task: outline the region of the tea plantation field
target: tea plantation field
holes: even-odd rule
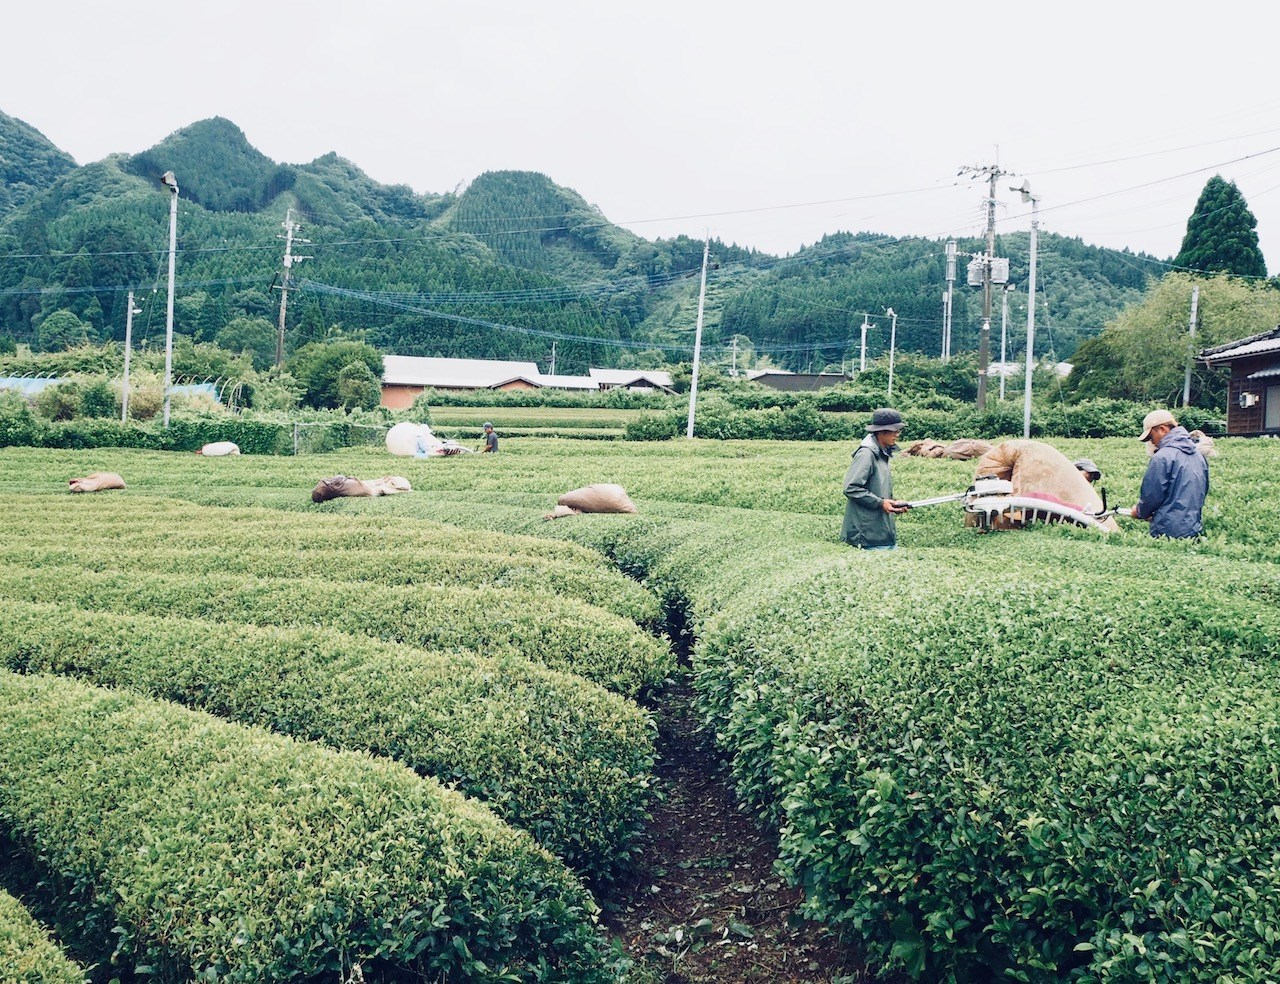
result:
[[[0,489],[7,501],[0,541],[0,829],[7,887],[34,907],[67,955],[110,975],[247,980],[616,980],[624,972],[594,924],[597,896],[624,869],[645,821],[654,751],[649,707],[674,669],[668,639],[688,647],[699,712],[713,727],[742,802],[777,833],[782,873],[804,888],[808,914],[847,934],[873,961],[927,980],[1264,981],[1280,979],[1280,504],[1274,490],[1280,445],[1220,439],[1201,542],[1154,542],[1136,522],[1111,536],[1061,527],[980,536],[963,526],[958,504],[920,510],[899,520],[900,550],[867,555],[836,543],[849,448],[827,443],[673,441],[648,444],[511,438],[500,453],[415,461],[365,449],[299,458],[220,458],[131,450],[0,449]],[[1147,457],[1136,440],[1056,442],[1100,464],[1111,501],[1132,504]],[[542,520],[560,492],[597,481],[624,484],[640,513]],[[895,494],[916,499],[965,489],[973,463],[897,458]],[[314,482],[335,474],[407,476],[414,493],[312,504]],[[72,497],[65,480],[97,469],[120,472],[128,490]]]

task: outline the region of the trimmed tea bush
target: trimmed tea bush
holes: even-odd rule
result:
[[[401,975],[464,981],[604,982],[611,980],[593,922],[594,902],[559,863],[477,805],[397,765],[299,743],[136,695],[111,692],[54,677],[24,677],[0,671],[0,829],[20,850],[33,875],[48,885],[63,933],[122,973],[166,980],[222,980],[255,984],[317,979],[389,980]]]
[[[17,899],[0,889],[0,980],[13,984],[84,984],[87,975],[58,948],[45,931],[31,916]]]
[[[489,803],[501,817],[533,834],[539,842],[585,873],[606,879],[627,862],[645,815],[653,755],[652,729],[647,716],[633,705],[579,678],[541,668],[518,656],[484,657],[462,650],[426,652],[325,630],[262,628],[196,619],[121,615],[13,600],[0,611],[0,665],[22,672],[56,672],[168,699],[236,721],[265,726],[280,733],[389,756]]]

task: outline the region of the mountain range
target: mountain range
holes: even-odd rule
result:
[[[674,364],[691,358],[704,244],[686,237],[650,241],[612,223],[582,196],[538,172],[488,171],[460,192],[428,194],[371,180],[355,163],[331,153],[305,164],[278,164],[255,149],[235,123],[218,117],[193,123],[146,150],[80,165],[28,123],[0,114],[0,334],[33,341],[44,318],[58,309],[72,311],[102,340],[123,338],[128,291],[141,299],[136,331],[143,342],[164,336],[170,195],[158,179],[171,170],[179,185],[175,331],[209,341],[237,318],[275,325],[278,315],[287,222],[295,225],[286,317],[290,347],[333,334],[357,335],[394,354],[520,359],[572,373],[593,365]],[[704,359],[737,358],[802,370],[836,367],[857,357],[863,321],[869,321],[868,356],[875,357],[889,346],[889,307],[897,313],[896,343],[900,349],[938,355],[946,271],[943,241],[894,238],[863,231],[828,236],[786,258],[712,240],[705,306]],[[1164,269],[1157,257],[1093,247],[1077,239],[1042,234],[1038,255],[1044,337],[1061,359],[1141,293]],[[997,253],[1010,259],[1010,281],[1025,288],[1009,295],[1010,358],[1022,346],[1028,235],[998,236]],[[966,288],[962,263],[953,306],[953,352],[975,348],[982,317],[981,291]],[[997,352],[1003,310],[996,304],[992,350]],[[976,239],[958,243],[961,257],[984,248]]]

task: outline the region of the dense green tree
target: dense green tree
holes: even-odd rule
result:
[[[39,350],[47,352],[63,351],[86,343],[89,339],[89,327],[76,314],[69,310],[58,310],[48,315],[39,325],[36,346]]]
[[[254,369],[265,370],[274,364],[277,330],[269,321],[263,318],[237,317],[228,322],[214,337],[215,344],[230,351],[250,354]]]
[[[1065,385],[1066,391],[1078,398],[1107,397],[1174,404],[1181,398],[1189,357],[1200,349],[1251,335],[1280,323],[1280,294],[1268,285],[1225,277],[1199,278],[1174,272],[1165,276],[1139,303],[1125,310],[1095,339],[1083,345]],[[1224,384],[1220,374],[1197,364],[1193,365],[1192,403],[1220,405],[1224,397]],[[1199,286],[1198,321],[1195,340],[1190,338],[1189,325],[1192,290]]]
[[[364,361],[356,361],[348,364],[339,372],[336,382],[336,388],[339,404],[343,409],[372,409],[378,406],[381,400],[381,381]]]
[[[288,362],[288,370],[303,387],[303,400],[310,406],[321,408],[341,407],[343,400],[338,388],[338,378],[344,368],[356,362],[364,363],[374,378],[380,380],[382,376],[382,357],[378,350],[366,342],[350,339],[341,339],[333,341],[310,343],[297,351]]]
[[[1226,273],[1240,276],[1264,278],[1267,273],[1256,230],[1257,222],[1236,184],[1216,175],[1206,184],[1189,219],[1180,252],[1174,261],[1175,266],[1191,272]]]

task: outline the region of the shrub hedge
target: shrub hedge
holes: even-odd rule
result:
[[[531,834],[575,868],[595,878],[607,879],[627,864],[646,815],[654,750],[649,717],[634,705],[575,676],[551,671],[516,656],[483,657],[465,650],[421,651],[321,629],[263,628],[197,619],[126,615],[10,600],[0,614],[0,665],[26,673],[55,672],[168,699],[239,722],[265,726],[281,733],[389,756],[487,802],[500,816]]]
[[[163,980],[222,980],[257,984],[317,979],[515,981],[606,982],[617,977],[607,966],[590,896],[557,861],[473,803],[392,763],[291,741],[141,696],[107,691],[60,678],[0,673],[0,827],[47,890],[62,933],[121,974]]]
[[[669,646],[630,622],[575,600],[535,592],[431,586],[384,587],[375,592],[355,582],[308,579],[270,579],[215,573],[150,574],[138,569],[128,574],[94,571],[42,562],[38,569],[7,564],[0,547],[0,596],[128,614],[171,615],[281,627],[313,626],[436,651],[464,649],[486,654],[513,653],[555,669],[572,673],[632,699],[659,687],[673,667]]]
[[[4,556],[19,565],[77,564],[98,570],[109,560],[121,569],[166,573],[239,574],[276,579],[310,574],[360,584],[370,591],[400,586],[483,587],[557,595],[593,605],[644,626],[654,626],[660,616],[655,600],[641,587],[582,550],[568,550],[528,538],[514,540],[489,534],[464,534],[430,523],[352,523],[349,517],[327,514],[302,517],[280,511],[219,509],[211,511],[187,504],[160,512],[149,502],[118,495],[86,501],[64,496],[50,504],[28,505],[32,500],[19,501],[11,514],[11,532],[17,533],[23,514],[31,518],[22,537],[9,543]]]
[[[46,931],[36,922],[19,901],[7,892],[0,890],[0,980],[12,984],[85,984],[86,974],[50,938]]]

